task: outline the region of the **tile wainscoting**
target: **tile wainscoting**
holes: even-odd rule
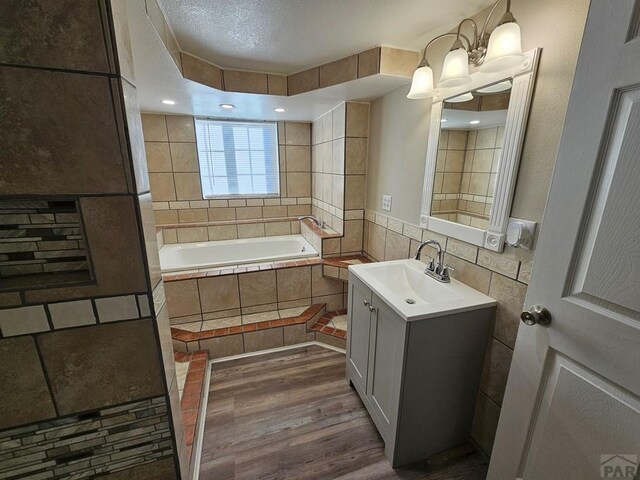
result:
[[[421,228],[416,225],[369,210],[365,212],[364,237],[364,253],[376,261],[412,258],[420,242],[431,238],[439,241],[446,252],[445,261],[454,268],[452,277],[498,300],[496,315],[486,356],[473,426],[472,438],[487,455],[491,454],[517,333],[520,323],[519,316],[522,310],[531,273],[533,251],[507,248],[504,253],[492,252]],[[423,251],[422,261],[428,262],[427,255],[435,257],[435,250],[427,246]]]

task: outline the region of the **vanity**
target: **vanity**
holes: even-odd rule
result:
[[[385,443],[385,454],[394,468],[416,461],[468,441],[491,323],[495,312],[495,300],[453,279],[448,283],[442,283],[424,274],[425,264],[418,260],[410,259],[349,266],[348,339],[347,343],[346,376],[361,398]]]

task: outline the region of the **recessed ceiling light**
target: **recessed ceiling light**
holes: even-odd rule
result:
[[[277,107],[279,108],[274,108],[274,111],[278,113],[282,113],[286,111],[286,109],[285,108]]]
[[[164,99],[166,100],[162,100],[162,103],[168,105],[175,105],[176,102],[172,100]]]
[[[441,123],[444,123],[448,121],[446,118],[442,118],[441,121]]]
[[[228,110],[236,108],[235,107],[235,106],[231,104],[220,104],[220,107],[224,109],[228,109]]]
[[[470,124],[475,125],[480,123],[480,121],[478,120],[473,120],[469,122]]]

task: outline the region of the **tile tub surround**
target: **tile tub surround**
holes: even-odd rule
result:
[[[0,443],[3,447],[0,459],[0,471],[3,478],[61,479],[66,478],[94,478],[99,475],[107,475],[160,461],[168,464],[163,479],[169,480],[176,478],[171,459],[173,452],[168,416],[168,407],[165,397],[161,396],[78,415],[72,415],[17,428],[0,431]]]
[[[171,115],[143,114],[142,119],[156,226],[166,226],[180,224],[212,224],[210,226],[233,225],[236,221],[293,217],[311,214],[311,170],[310,123],[278,122],[278,138],[280,169],[280,197],[224,199],[206,199],[202,196],[193,117]],[[212,229],[212,236],[232,238],[229,229]],[[241,238],[243,229],[237,229],[235,236]]]
[[[362,230],[362,221],[365,204],[366,174],[369,122],[369,104],[350,102],[345,102],[314,121],[312,125],[312,192],[313,214],[325,222],[336,231],[344,233],[350,228],[358,228]],[[350,251],[360,251],[362,247],[354,248]]]
[[[39,478],[65,478],[76,474],[76,469],[86,469],[84,476],[95,476],[90,469],[108,474],[109,478],[180,478],[180,468],[185,449],[177,391],[172,390],[174,374],[173,359],[162,354],[168,349],[172,353],[169,324],[148,302],[153,288],[161,283],[140,116],[131,59],[125,1],[85,2],[39,0],[32,2],[11,1],[0,21],[0,55],[0,126],[5,144],[0,151],[0,196],[3,200],[73,202],[81,213],[81,219],[73,212],[39,211],[51,223],[40,223],[38,235],[49,243],[74,241],[79,224],[92,270],[91,282],[60,286],[50,284],[31,289],[24,286],[0,293],[0,384],[0,438],[9,430],[22,430],[21,447],[58,435],[50,431],[34,435],[30,433],[63,425],[54,449],[33,447],[6,456],[7,441],[0,456],[0,476]],[[125,425],[84,430],[111,409],[157,399],[166,411],[155,418],[150,410],[125,414],[128,420],[145,423],[144,442],[131,441]],[[36,234],[35,216],[28,221],[2,222]],[[112,442],[101,447],[106,437]],[[51,251],[61,250],[59,243]]]
[[[415,225],[392,218],[367,209],[365,216],[365,236],[364,253],[376,261],[412,258],[420,241],[434,239],[440,242],[446,252],[445,261],[455,269],[452,276],[458,280],[498,300],[495,319],[484,364],[480,391],[477,402],[472,433],[473,440],[486,454],[490,456],[509,370],[527,287],[531,273],[533,252],[528,250],[507,248],[501,255],[421,228]],[[435,251],[431,246],[423,250],[422,261],[428,262],[427,256],[435,257]]]

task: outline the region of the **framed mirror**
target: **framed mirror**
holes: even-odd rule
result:
[[[502,251],[509,217],[540,50],[536,49],[526,53],[526,58],[522,65],[509,71],[488,74],[477,71],[471,74],[472,81],[460,87],[440,89],[432,104],[420,224],[424,228],[494,251]]]

